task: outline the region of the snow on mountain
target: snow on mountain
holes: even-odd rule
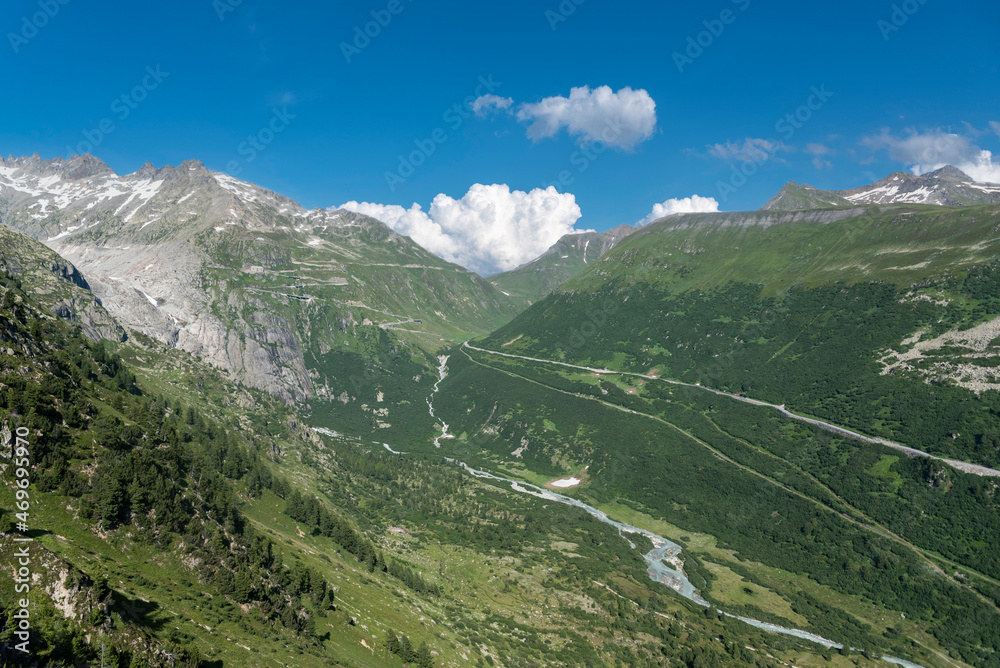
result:
[[[856,205],[905,203],[914,204],[927,204],[947,206],[1000,203],[1000,184],[977,183],[969,176],[956,168],[948,166],[933,172],[921,175],[899,172],[868,186],[836,192],[836,194]]]
[[[209,171],[200,161],[187,161],[177,167],[169,166],[158,169],[149,163],[130,175],[118,175],[100,160],[89,155],[46,161],[36,155],[29,158],[0,158],[0,219],[45,241],[60,241],[86,234],[88,239],[109,235],[133,234],[137,241],[188,236],[191,231],[224,231],[228,225],[249,229],[294,228],[298,233],[320,228],[327,229],[346,223],[336,211],[308,210],[289,198],[222,173]]]

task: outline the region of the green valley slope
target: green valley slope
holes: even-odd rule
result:
[[[934,662],[933,643],[971,665],[1000,665],[1000,564],[987,547],[1000,539],[995,479],[963,474],[942,464],[789,420],[773,408],[745,404],[701,389],[715,388],[953,459],[1000,469],[1000,325],[1000,264],[996,263],[1000,207],[891,206],[839,210],[682,215],[654,223],[630,236],[560,289],[475,346],[507,356],[456,348],[436,408],[455,438],[443,444],[450,454],[535,482],[575,475],[583,483],[572,492],[608,511],[638,512],[650,525],[665,521],[693,556],[713,562],[716,573],[737,572],[755,582],[779,568],[800,584],[776,587],[817,632],[846,634],[861,619],[897,652],[903,637],[924,666]],[[722,582],[703,581],[709,600],[736,600]],[[876,605],[865,612],[839,597],[857,594]],[[808,590],[825,605],[810,610],[794,593]],[[705,534],[707,543],[683,539],[690,534]],[[658,378],[686,381],[688,387],[668,384]],[[755,614],[767,611],[744,598]]]
[[[586,269],[589,264],[596,261],[619,242],[637,229],[628,225],[622,225],[603,233],[589,232],[565,236],[538,258],[516,269],[491,276],[488,280],[516,303],[522,309],[541,299],[567,280]]]
[[[0,457],[0,539],[5,569],[14,569],[15,541],[30,537],[32,566],[30,649],[40,665],[67,666],[84,662],[136,666],[382,666],[669,665],[778,666],[782,660],[818,666],[823,660],[808,643],[769,635],[697,609],[647,581],[642,557],[615,532],[580,510],[540,501],[472,478],[441,458],[409,458],[405,465],[381,447],[346,438],[320,439],[291,408],[256,389],[236,384],[198,359],[133,330],[125,344],[89,341],[65,320],[54,317],[25,290],[30,284],[4,271],[0,276],[0,430],[4,455],[23,447],[31,460],[26,531],[15,527],[15,462]],[[9,577],[0,584],[1,635],[10,644],[17,624],[14,583]],[[3,249],[10,265],[23,266],[46,250],[24,236]],[[6,647],[3,661],[16,660]]]

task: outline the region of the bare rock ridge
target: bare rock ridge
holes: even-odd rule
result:
[[[425,322],[465,312],[482,332],[489,330],[498,316],[513,317],[515,308],[486,281],[457,266],[446,263],[372,218],[345,211],[304,208],[286,196],[208,169],[197,159],[159,168],[148,162],[132,174],[120,176],[93,155],[44,160],[36,156],[0,160],[0,221],[39,240],[74,265],[93,292],[110,315],[121,324],[205,359],[247,384],[291,401],[308,401],[315,395],[304,357],[305,346],[329,351],[336,336],[332,330],[307,343],[316,322],[361,323],[372,311],[398,314],[409,303],[429,303],[424,312],[402,314]],[[448,280],[413,280],[414,268],[422,268]],[[352,265],[378,273],[355,280]],[[318,296],[329,286],[340,286],[338,294]],[[300,280],[310,270],[323,278]],[[291,291],[285,284],[308,284]]]
[[[840,191],[826,191],[789,181],[761,210],[801,210],[823,208],[890,204],[926,204],[946,206],[961,206],[1000,203],[1000,184],[980,183],[954,166],[947,166],[921,176],[898,171],[871,185]]]
[[[74,266],[40,243],[17,231],[0,225],[0,272],[8,273],[21,281],[23,287],[54,314],[80,327],[83,334],[94,341],[105,340],[125,341],[125,332],[103,306],[100,300],[92,293],[90,285]]]

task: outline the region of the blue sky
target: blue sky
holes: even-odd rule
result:
[[[941,161],[976,163],[988,176],[1000,161],[1000,40],[995,39],[1000,10],[995,2],[926,0],[817,3],[729,0],[689,3],[628,3],[588,0],[447,3],[413,0],[277,3],[258,0],[180,0],[167,4],[70,0],[9,0],[0,11],[0,59],[7,96],[0,114],[0,152],[62,157],[83,145],[123,174],[149,161],[159,166],[192,158],[293,197],[309,207],[338,205],[350,201],[428,208],[439,193],[460,200],[476,184],[504,184],[521,192],[555,183],[559,192],[573,194],[581,214],[575,228],[605,229],[646,218],[655,203],[696,195],[717,200],[722,210],[756,209],[790,179],[832,189],[854,187],[903,169],[929,169]],[[475,116],[465,103],[486,91],[511,102],[509,108]],[[627,108],[624,130],[612,134],[609,146],[597,140],[594,128]],[[414,150],[420,163],[405,180],[387,179]],[[379,16],[386,26],[369,25],[370,43],[354,37]],[[778,121],[799,112],[795,127]],[[752,174],[744,180],[732,175],[741,167]],[[243,142],[256,135],[261,151]],[[982,149],[999,155],[984,163]]]

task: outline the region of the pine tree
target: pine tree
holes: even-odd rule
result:
[[[433,668],[434,664],[432,655],[429,647],[426,642],[423,642],[416,652],[415,660],[413,659],[419,668]]]

